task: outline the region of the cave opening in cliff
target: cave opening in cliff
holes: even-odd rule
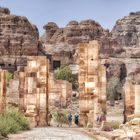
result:
[[[53,62],[53,68],[54,70],[58,68],[60,68],[61,64],[61,61],[55,60]]]

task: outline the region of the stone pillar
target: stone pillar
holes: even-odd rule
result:
[[[128,121],[132,118],[130,117],[133,113],[134,115],[134,106],[135,100],[134,102],[135,90],[135,85],[133,85],[127,78],[126,81],[124,88],[124,112],[125,110],[124,115],[126,116],[124,116],[127,122]]]
[[[140,126],[140,85],[135,85],[135,107],[134,114],[134,118],[131,122],[132,125],[136,125]]]
[[[92,42],[80,44],[78,49],[79,49],[79,91],[80,93],[79,106],[81,117],[80,115],[80,120],[82,120],[84,112],[87,117],[88,115],[88,124],[91,125],[96,121],[97,115],[102,114],[104,113],[104,117],[105,119],[106,111],[106,68],[103,66],[102,65],[99,58],[99,50],[100,46],[98,41],[90,41]],[[91,100],[94,101],[90,104],[89,104]],[[99,114],[99,110],[101,110],[100,112]],[[91,120],[92,117],[92,122]]]
[[[124,88],[125,94],[125,96],[126,108],[130,106],[131,104],[131,86],[129,81],[126,81]]]
[[[3,70],[0,70],[0,113],[4,111],[6,107],[6,94],[7,80],[7,71]]]
[[[100,83],[101,81],[100,94],[100,99],[99,100],[101,101],[99,101],[101,105],[102,119],[104,121],[106,121],[106,93],[107,95],[106,90],[106,67],[103,65],[100,66],[101,78],[100,76],[101,80]]]
[[[140,85],[135,85],[135,110],[134,112],[135,114],[136,119],[137,117],[140,118]]]
[[[23,112],[28,119],[31,127],[40,126],[44,126],[48,125],[48,82],[49,64],[47,58],[42,56],[30,56],[32,57],[27,57],[27,67],[25,67],[23,71],[19,71],[20,75],[19,94],[20,99],[19,100],[19,108],[21,112]]]
[[[25,97],[24,99],[25,93],[25,73],[23,72],[19,72],[19,109],[23,114],[25,111],[25,105],[24,101]]]
[[[78,50],[79,48],[79,88],[80,98],[79,100],[80,114],[86,113],[86,114],[88,117],[88,124],[94,123],[95,124],[96,119],[98,115],[102,115],[103,116],[103,120],[106,120],[106,69],[103,64],[102,64],[100,59],[99,56],[100,45],[98,41],[90,41],[92,42],[81,44],[80,44]],[[89,103],[92,99],[92,104],[89,104]],[[81,116],[80,121],[82,117],[83,119],[83,116]],[[91,122],[91,118],[93,119]]]

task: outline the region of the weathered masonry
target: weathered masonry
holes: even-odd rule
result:
[[[32,57],[28,57],[27,67],[24,67],[26,68],[20,70],[19,74],[20,78],[19,87],[19,108],[21,112],[23,112],[29,121],[31,127],[40,126],[47,126],[48,122],[48,76],[49,70],[48,72],[49,67],[49,63],[46,57],[40,56],[30,56]]]
[[[6,107],[6,94],[7,80],[7,71],[3,70],[0,70],[0,113],[4,111]]]
[[[72,88],[72,84],[65,80],[55,80],[54,75],[54,73],[50,73],[49,76],[49,106],[52,107],[56,107],[63,108],[69,106],[71,104]]]
[[[133,83],[128,79],[127,78],[125,85],[125,101],[126,115],[127,121],[130,121],[132,118],[132,124],[137,125],[139,125],[140,123],[140,86],[139,84],[135,84]]]
[[[106,120],[106,68],[105,68],[103,60],[100,60],[99,57],[99,49],[100,45],[99,45],[98,41],[92,41],[89,43],[83,43],[79,45],[79,67],[80,65],[79,72],[79,87],[80,99],[79,103],[80,113],[80,125],[96,125],[96,119],[98,115],[102,115],[103,119]]]

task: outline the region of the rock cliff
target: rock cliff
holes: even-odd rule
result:
[[[37,55],[38,37],[39,39],[38,31],[36,27],[30,23],[26,17],[11,15],[9,9],[5,8],[0,8],[0,55]]]
[[[92,40],[97,40],[103,35],[104,35],[105,30],[96,22],[93,20],[84,20],[79,23],[76,21],[71,21],[67,24],[65,28],[59,28],[56,23],[50,22],[44,26],[45,32],[41,39],[44,43],[51,44],[62,43],[62,42],[75,45],[76,44],[83,42],[88,42]]]
[[[116,22],[116,24],[111,32],[112,34],[112,38],[116,40],[117,40],[119,46],[122,47],[123,47],[123,52],[119,55],[122,57],[134,57],[132,58],[140,57],[140,12],[136,12],[134,13],[130,13],[129,16],[125,16],[124,18],[120,19]]]

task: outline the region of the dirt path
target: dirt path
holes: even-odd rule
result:
[[[79,129],[77,128],[60,128],[52,127],[49,127],[45,128],[36,128],[29,131],[23,132],[19,134],[15,134],[9,135],[9,140],[94,140],[90,138],[81,132],[80,132],[75,129]]]

